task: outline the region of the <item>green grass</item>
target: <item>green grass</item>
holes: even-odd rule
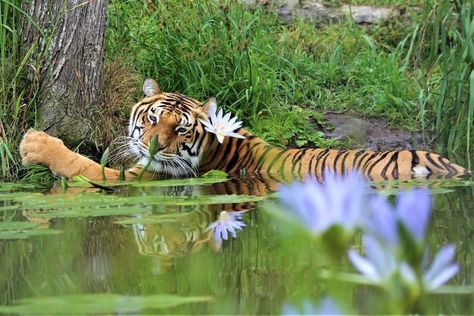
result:
[[[24,62],[21,59],[19,48],[21,39],[18,32],[19,22],[21,14],[16,7],[20,5],[19,1],[14,1],[10,2],[4,1],[0,1],[0,119],[0,156],[1,162],[0,177],[9,177],[13,175],[17,172],[18,165],[14,156],[16,148],[15,141],[18,135],[14,135],[13,130],[18,127],[19,117],[24,114],[22,107],[22,99],[24,91],[19,91],[17,84],[19,74],[24,66]]]
[[[21,40],[21,23],[33,23],[29,17],[21,8],[21,0],[0,0],[0,119],[0,156],[1,162],[0,179],[18,179],[22,168],[19,162],[18,146],[23,132],[34,122],[36,114],[35,101],[38,91],[35,79],[25,78],[26,69],[34,67],[30,59],[37,49],[35,44],[28,48],[23,47],[23,52],[20,48]]]
[[[472,153],[474,98],[474,4],[468,0],[448,1],[440,0],[438,1],[425,3],[423,15],[424,19],[415,28],[411,37],[417,43],[414,47],[412,55],[407,55],[407,60],[420,70],[418,78],[421,86],[419,99],[420,107],[420,115],[426,115],[428,122],[434,122],[429,128],[436,136],[439,146],[446,148],[449,152],[466,153]]]
[[[324,146],[335,145],[324,140],[321,133],[315,131],[312,122],[322,119],[313,110],[338,110],[354,109],[368,115],[389,117],[391,121],[406,125],[412,125],[416,112],[413,106],[417,100],[417,94],[412,80],[401,69],[402,51],[387,53],[373,42],[365,30],[349,23],[328,27],[322,30],[301,21],[291,26],[282,26],[277,16],[261,7],[246,9],[234,2],[219,5],[211,1],[187,2],[169,1],[165,5],[145,6],[141,3],[112,1],[109,6],[109,19],[107,52],[109,60],[124,59],[134,66],[137,72],[157,79],[163,91],[179,91],[204,101],[214,95],[220,104],[237,113],[251,130],[276,144],[294,143],[299,145]]]

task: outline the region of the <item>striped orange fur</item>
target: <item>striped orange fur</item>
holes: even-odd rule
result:
[[[200,128],[199,120],[195,120],[196,126],[193,141],[182,145],[186,149],[196,150],[199,160],[196,169],[201,173],[214,169],[226,171],[231,174],[248,174],[257,173],[266,174],[280,181],[289,181],[295,178],[299,179],[311,176],[319,178],[326,172],[334,172],[342,174],[354,169],[360,170],[366,177],[372,180],[393,179],[405,179],[419,176],[426,177],[432,175],[458,176],[468,174],[467,170],[436,154],[423,151],[408,150],[379,152],[364,150],[335,150],[315,148],[295,149],[285,150],[268,144],[258,137],[242,129],[237,132],[246,138],[242,139],[226,137],[222,144],[218,142],[214,134],[209,133]],[[155,112],[154,107],[167,109],[173,113],[180,113],[185,112],[196,117],[202,116],[207,112],[208,104],[203,105],[197,101],[182,95],[169,93],[159,93],[145,99],[134,107],[131,118],[131,137],[134,128],[133,121],[146,121],[145,114],[151,111]],[[149,132],[143,143],[148,144],[154,132]],[[154,128],[150,121],[148,125],[143,128],[147,131]],[[164,148],[171,145],[164,140],[161,144]],[[173,131],[173,125],[163,128]],[[160,130],[156,129],[157,134],[161,137]],[[162,113],[166,118],[165,109]]]

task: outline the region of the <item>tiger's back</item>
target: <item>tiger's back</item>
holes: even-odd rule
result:
[[[285,182],[295,179],[303,179],[309,176],[322,180],[322,176],[327,172],[331,172],[343,175],[351,170],[358,170],[370,180],[407,179],[415,177],[430,177],[437,176],[450,177],[468,175],[469,171],[462,167],[437,154],[424,151],[408,150],[376,152],[368,150],[340,150],[315,148],[293,149],[284,150],[280,148],[269,145],[261,139],[241,129],[240,133],[246,137],[245,139],[228,138],[222,145],[212,141],[204,157],[200,170],[204,172],[213,169],[218,169],[231,173],[260,173],[268,175]]]

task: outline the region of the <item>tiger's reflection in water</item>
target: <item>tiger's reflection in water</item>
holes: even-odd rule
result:
[[[223,244],[221,237],[216,239],[214,233],[209,226],[219,220],[222,211],[229,212],[245,212],[256,208],[256,202],[246,202],[244,203],[232,203],[188,206],[178,205],[157,206],[153,208],[153,214],[159,214],[159,220],[148,223],[153,216],[138,214],[134,217],[139,223],[128,225],[133,231],[138,251],[142,255],[155,257],[153,273],[163,273],[173,263],[173,259],[198,252],[207,245],[215,251],[221,251]],[[239,178],[234,177],[225,182],[201,186],[186,186],[131,188],[128,193],[135,195],[139,194],[135,189],[148,196],[183,196],[190,197],[208,195],[230,195],[234,194],[263,196],[276,190],[279,184],[268,177],[262,176],[255,176],[251,177]],[[241,221],[245,222],[245,215]],[[230,232],[228,238],[232,238]]]

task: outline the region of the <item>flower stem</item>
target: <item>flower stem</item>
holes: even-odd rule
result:
[[[143,167],[138,175],[138,181],[141,181],[142,178],[144,173],[146,172],[151,164],[152,160],[153,162],[154,157],[158,151],[158,135],[155,135],[150,142],[149,149],[149,159],[145,166]]]

